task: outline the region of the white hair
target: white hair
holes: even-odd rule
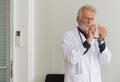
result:
[[[91,11],[96,13],[96,9],[92,6],[87,4],[87,5],[82,6],[78,11],[78,14],[76,15],[81,17],[82,15],[82,11],[86,9],[90,10]]]

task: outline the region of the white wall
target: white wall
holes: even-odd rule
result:
[[[11,52],[12,54],[11,58],[13,58],[13,82],[34,82],[34,8],[33,10],[34,6],[34,0],[11,0],[11,29],[12,30],[11,33],[12,37],[11,35],[11,46],[12,44],[11,48],[13,47],[12,51]],[[20,31],[20,37],[18,36],[16,36],[16,31]]]
[[[13,47],[14,47],[13,51],[14,49],[13,60],[13,82],[28,82],[28,0],[13,0],[13,33],[14,31],[13,36],[14,42]],[[18,30],[22,31],[21,32],[21,34],[23,41],[23,45],[22,47],[18,47],[15,45],[16,37],[15,38],[16,34],[14,33]]]
[[[77,10],[84,4],[90,4],[96,7],[98,11],[96,20],[102,25],[106,26],[106,29],[107,27],[109,33],[107,39],[108,45],[112,53],[113,54],[111,63],[107,65],[103,65],[102,68],[102,74],[103,82],[118,82],[120,81],[119,76],[120,76],[119,69],[120,69],[119,58],[120,57],[119,53],[120,38],[116,37],[119,33],[119,26],[120,26],[119,22],[118,22],[120,18],[119,19],[120,10],[116,10],[119,8],[119,2],[120,1],[116,0],[116,2],[113,0],[102,0],[98,1],[94,0],[77,0],[73,1],[67,0],[35,0],[35,25],[34,29],[35,35],[35,53],[34,57],[35,57],[34,62],[35,66],[34,67],[35,82],[44,82],[46,74],[51,73],[64,73],[64,64],[60,49],[60,43],[64,32],[71,29],[75,28],[77,26],[76,19]],[[29,44],[28,38],[29,40],[28,29],[29,29],[28,24],[28,1],[30,0],[14,0],[14,16],[14,35],[15,37],[15,32],[17,28],[18,29],[19,25],[22,32],[24,45],[20,48],[14,46],[14,48],[15,52],[13,57],[14,63],[14,82],[28,82],[29,77],[28,79],[29,59],[29,53],[28,49],[29,47],[28,42]],[[106,3],[110,2],[109,3],[109,4]],[[113,5],[115,6],[110,6]]]
[[[35,82],[44,82],[46,74],[48,73],[52,73],[52,22],[51,18],[52,20],[51,1],[49,0],[35,0]]]
[[[64,65],[63,60],[60,49],[60,43],[63,33],[68,30],[75,28],[77,25],[75,17],[76,17],[77,11],[81,5],[82,6],[84,4],[90,4],[96,7],[98,11],[96,18],[96,22],[99,23],[107,28],[109,33],[107,38],[106,40],[109,47],[112,53],[113,54],[111,63],[106,65],[102,65],[102,74],[103,82],[118,82],[120,81],[119,77],[120,75],[119,71],[120,67],[120,64],[118,63],[120,55],[118,54],[120,53],[119,50],[120,40],[117,36],[119,31],[119,27],[120,25],[118,21],[119,21],[119,18],[120,10],[116,10],[119,8],[119,1],[117,0],[116,1],[112,0],[88,0],[77,0],[73,1],[67,0],[51,0],[53,1],[45,0],[36,0],[36,9],[35,7],[36,12],[35,19],[36,17],[35,23],[36,21],[35,34],[36,39],[35,47],[36,45],[35,63],[35,76],[36,82],[41,81],[39,82],[45,81],[42,80],[46,73],[64,73]]]

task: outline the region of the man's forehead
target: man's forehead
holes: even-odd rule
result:
[[[82,16],[95,17],[95,15],[96,13],[92,11],[88,10],[84,10],[82,13]]]
[[[81,12],[84,13],[90,13],[95,14],[95,12],[91,10],[87,9],[85,9]]]

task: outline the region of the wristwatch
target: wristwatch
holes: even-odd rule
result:
[[[103,40],[98,42],[100,43],[98,44],[102,45],[105,41]]]

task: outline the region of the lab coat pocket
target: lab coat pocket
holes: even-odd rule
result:
[[[84,79],[84,75],[82,74],[70,74],[69,77],[69,79],[72,79],[69,81],[74,82],[85,82]]]

